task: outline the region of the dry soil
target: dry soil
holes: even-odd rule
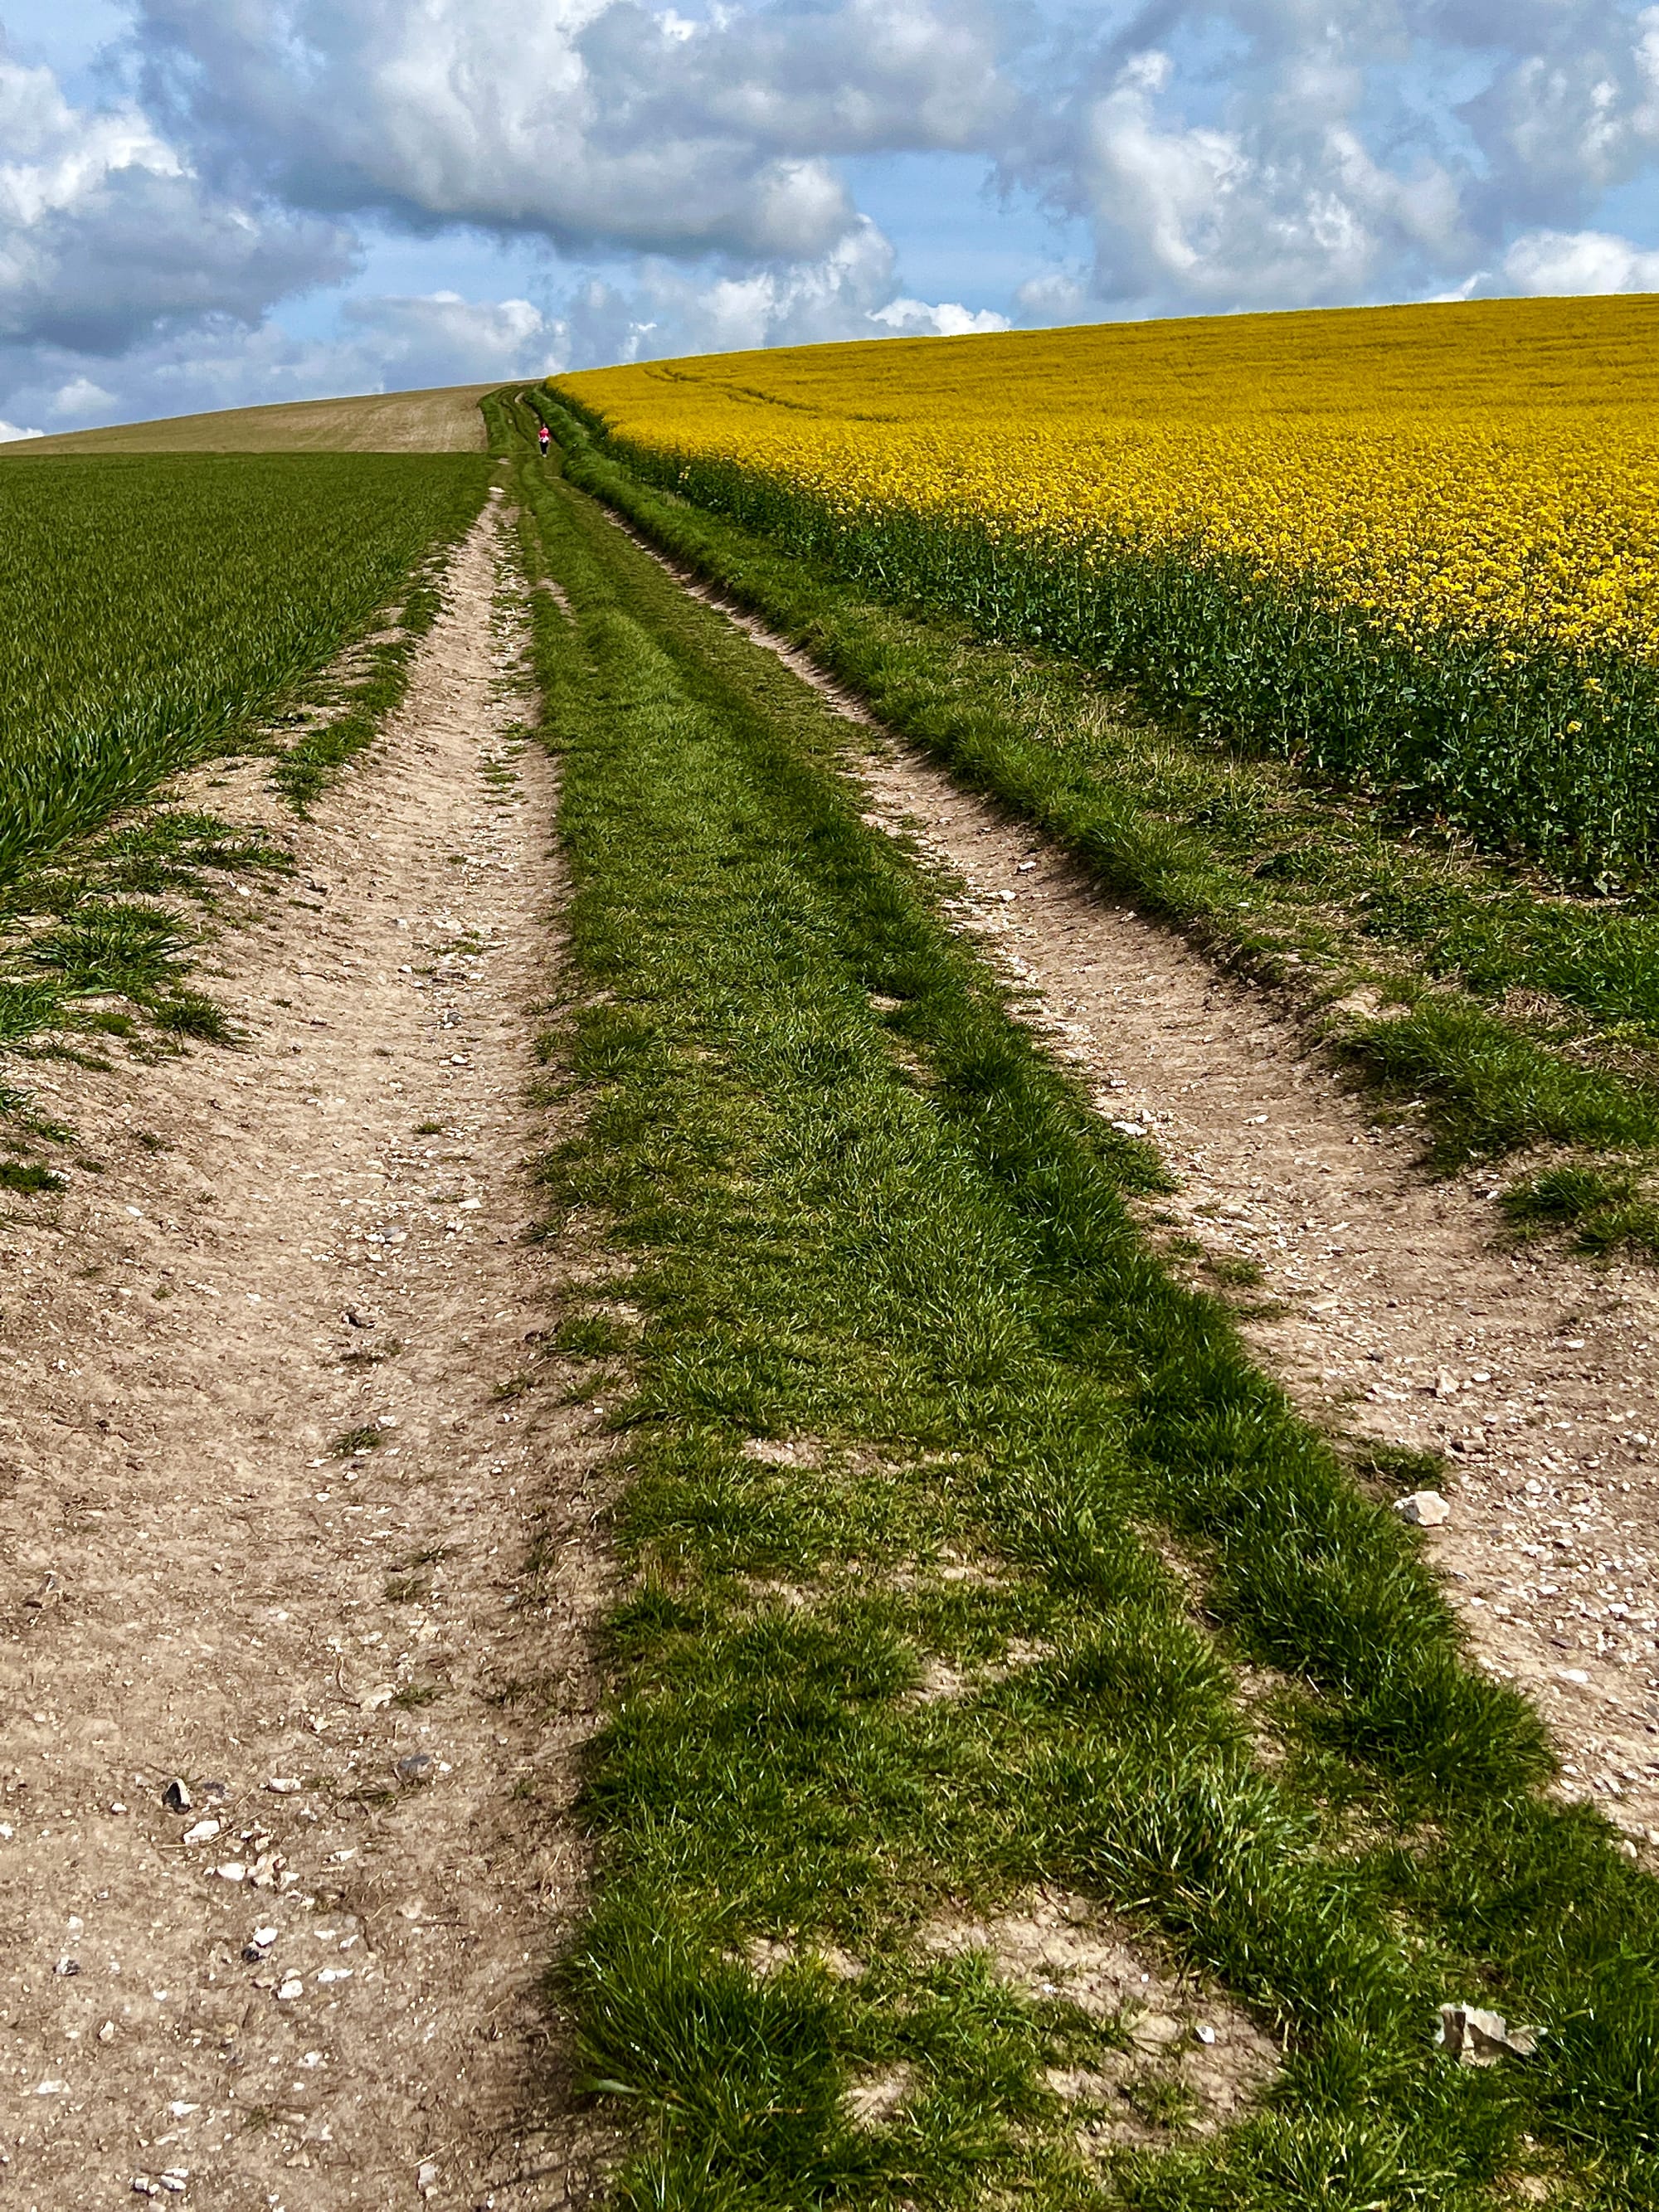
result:
[[[9,448],[13,457],[26,459],[61,452],[77,453],[159,453],[311,451],[395,452],[483,451],[486,437],[477,401],[495,386],[481,385],[277,404],[175,417],[18,441]]]
[[[500,592],[505,536],[493,504],[454,559],[444,605],[386,739],[290,838],[301,872],[220,946],[218,992],[246,1038],[134,1069],[45,1071],[40,1101],[76,1125],[106,1171],[76,1176],[48,1223],[32,1202],[0,1228],[0,1533],[8,1730],[0,1770],[0,1893],[8,2106],[0,2157],[6,2202],[48,2212],[156,2196],[249,2212],[581,2202],[588,2179],[570,2146],[540,1978],[580,1895],[584,1854],[568,1809],[595,1694],[586,1636],[604,1579],[600,1416],[552,1388],[538,1346],[563,1291],[594,1273],[580,1249],[528,1245],[527,1158],[548,1134],[532,1098],[535,1008],[555,985],[557,897],[550,764],[523,740],[522,594]]]

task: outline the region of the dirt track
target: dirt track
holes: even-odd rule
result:
[[[1650,1270],[1587,1267],[1551,1249],[1516,1254],[1504,1244],[1489,1176],[1432,1181],[1410,1133],[1379,1126],[1375,1112],[1266,995],[1222,974],[1177,936],[1098,890],[1066,855],[872,725],[867,713],[799,653],[739,609],[730,617],[872,735],[854,769],[869,792],[872,824],[909,841],[944,874],[947,913],[982,941],[1022,994],[1028,1017],[1091,1083],[1101,1113],[1152,1141],[1178,1181],[1177,1194],[1144,1209],[1153,1237],[1173,1231],[1218,1261],[1261,1270],[1252,1302],[1279,1316],[1248,1328],[1256,1352],[1315,1419],[1335,1431],[1447,1454],[1449,1520],[1425,1538],[1479,1661],[1537,1700],[1565,1764],[1559,1795],[1595,1801],[1650,1861],[1659,1844],[1659,1409],[1654,1389],[1659,1280]]]
[[[291,842],[301,866],[291,888],[223,945],[217,994],[247,1034],[246,1048],[63,1078],[42,1103],[76,1123],[106,1170],[76,1178],[52,1227],[0,1230],[0,1512],[9,1713],[0,1844],[9,2112],[0,2172],[7,2203],[55,2212],[151,2193],[241,2212],[563,2201],[563,2137],[537,2133],[537,2112],[556,2106],[538,1978],[580,1893],[583,1857],[567,1811],[594,1696],[586,1638],[604,1569],[593,1531],[603,1456],[594,1413],[520,1383],[580,1255],[520,1241],[533,1206],[522,1165],[548,1131],[526,1103],[535,1005],[548,997],[556,955],[550,766],[517,738],[522,616],[492,609],[500,544],[494,507],[463,548],[395,726]],[[163,1802],[173,1777],[188,1784],[187,1812]]]

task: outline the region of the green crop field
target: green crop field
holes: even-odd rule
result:
[[[0,1040],[17,1042],[64,1022],[128,1033],[135,1010],[158,1030],[220,1035],[219,1011],[185,982],[195,937],[179,896],[208,903],[227,869],[286,866],[270,840],[193,805],[158,803],[178,772],[230,752],[270,753],[271,783],[297,808],[314,799],[331,771],[366,742],[403,689],[413,640],[436,605],[423,573],[478,511],[489,472],[483,457],[279,453],[233,459],[22,456],[0,470],[0,659],[9,678],[0,703]],[[326,708],[279,743],[271,726],[286,708]],[[349,672],[333,666],[356,643]]]
[[[57,459],[11,465],[0,474],[0,652],[9,678],[0,705],[0,900],[21,868],[143,796],[160,778],[229,744],[405,592],[411,570],[435,543],[451,538],[478,507],[488,470],[483,459],[331,456],[298,457]]]

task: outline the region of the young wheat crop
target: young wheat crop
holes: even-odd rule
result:
[[[0,469],[0,656],[9,677],[0,703],[0,906],[19,872],[147,794],[161,777],[226,745],[408,591],[410,575],[436,543],[454,538],[478,509],[489,465],[481,456],[351,455],[214,458],[15,459]]]

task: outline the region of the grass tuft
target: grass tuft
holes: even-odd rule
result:
[[[60,1190],[67,1187],[66,1179],[38,1163],[0,1158],[0,1188],[19,1194],[30,1195]]]

